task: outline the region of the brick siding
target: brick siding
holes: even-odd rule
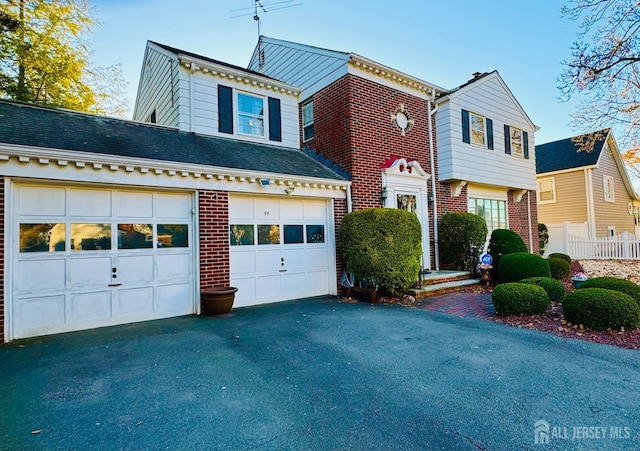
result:
[[[537,213],[536,192],[532,190],[529,194],[529,198],[524,194],[520,202],[514,202],[513,197],[513,192],[509,191],[507,204],[509,221],[509,228],[518,234],[523,239],[528,249],[530,244],[529,237],[529,226],[527,202],[529,200],[531,212],[531,231],[533,239],[533,248],[528,250],[533,253],[539,253],[539,247],[537,221]]]
[[[206,288],[224,286],[228,286],[230,281],[229,222],[228,214],[229,202],[228,192],[213,191],[199,191],[200,263],[200,288]]]

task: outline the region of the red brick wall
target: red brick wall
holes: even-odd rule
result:
[[[536,192],[531,190],[529,197],[525,193],[520,202],[514,202],[513,197],[513,192],[509,190],[507,203],[509,222],[509,228],[519,234],[529,249],[530,241],[529,226],[527,202],[529,201],[529,205],[531,210],[531,231],[533,238],[533,248],[528,251],[538,254],[539,248],[537,222],[537,215]]]
[[[337,236],[342,220],[347,213],[347,199],[334,199],[334,212],[335,230],[336,234],[334,242],[338,243],[337,242]],[[340,284],[340,280],[342,272],[345,268],[345,263],[344,259],[338,250],[336,245],[336,276],[338,291],[339,293],[343,291]]]
[[[0,343],[4,343],[5,339],[4,335],[5,323],[5,299],[4,264],[5,260],[4,251],[5,234],[4,225],[5,209],[4,200],[5,182],[4,178],[0,177]]]
[[[228,286],[230,282],[230,271],[229,226],[228,211],[229,197],[227,192],[211,191],[199,191],[200,259],[200,288],[207,288],[221,286]]]

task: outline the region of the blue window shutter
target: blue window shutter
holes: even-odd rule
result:
[[[232,92],[232,88],[218,84],[218,118],[219,132],[233,134],[233,115]]]
[[[470,126],[469,113],[468,111],[463,109],[462,112],[462,132],[463,142],[469,144],[470,142]]]
[[[523,148],[524,158],[527,159],[529,158],[529,152],[528,133],[525,131],[523,131],[523,139],[524,143],[523,144]]]
[[[493,121],[490,119],[486,118],[487,134],[487,139],[488,149],[492,150],[494,149],[493,130]]]
[[[505,150],[506,155],[507,154],[511,154],[510,135],[510,128],[509,126],[505,124],[504,127]]]
[[[268,100],[269,128],[269,140],[274,141],[282,141],[281,122],[281,108],[279,99],[269,97]]]

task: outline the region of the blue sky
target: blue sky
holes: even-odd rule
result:
[[[535,124],[541,128],[535,137],[537,145],[579,134],[568,125],[577,102],[562,103],[558,99],[557,80],[562,71],[561,62],[570,58],[570,47],[576,36],[578,23],[561,17],[560,10],[565,1],[450,0],[446,1],[412,0],[375,2],[363,0],[294,0],[301,6],[261,13],[261,30],[264,35],[358,54],[442,87],[452,88],[467,81],[473,72],[498,71]],[[101,23],[91,37],[94,63],[102,67],[120,63],[128,86],[129,105],[133,107],[146,40],[152,40],[246,68],[257,40],[257,26],[251,16],[230,18],[241,13],[233,10],[253,7],[252,0],[89,0]],[[267,5],[281,0],[264,0]]]

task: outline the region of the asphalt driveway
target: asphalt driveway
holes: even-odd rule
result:
[[[484,320],[451,316],[436,312],[398,306],[339,303],[333,298],[318,298],[240,309],[227,318],[186,317],[48,337],[0,347],[0,449],[154,450],[171,449],[385,450],[480,449],[640,449],[640,352],[562,338],[535,331],[512,328]]]

